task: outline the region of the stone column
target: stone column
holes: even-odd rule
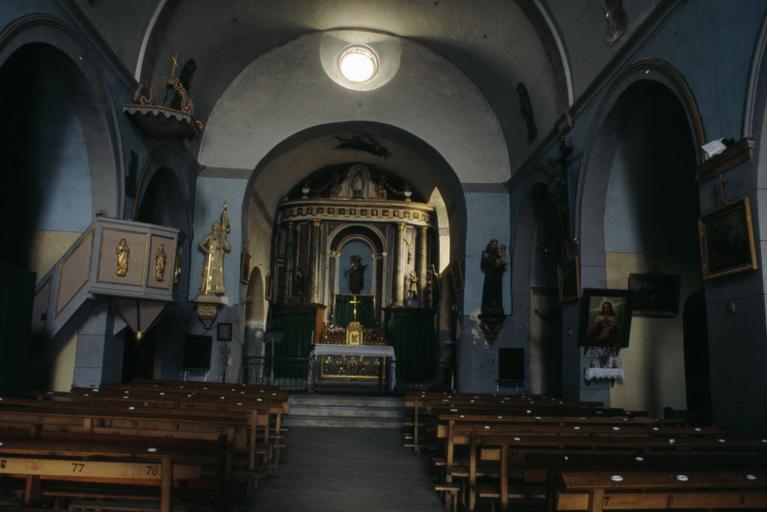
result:
[[[292,284],[294,272],[294,226],[293,222],[288,222],[287,226],[286,251],[286,279],[284,291],[284,300],[289,302],[292,297]]]
[[[320,280],[321,264],[321,253],[320,249],[321,243],[321,219],[312,219],[311,252],[312,257],[311,280],[311,289],[309,297],[311,302],[316,304],[321,302],[320,292],[321,278]]]
[[[404,306],[404,276],[405,268],[403,260],[402,249],[404,241],[404,237],[405,223],[399,223],[395,238],[396,256],[397,255],[394,275],[395,295],[395,306]]]
[[[418,228],[419,242],[419,247],[418,262],[419,266],[418,275],[419,281],[420,303],[421,307],[427,307],[428,305],[426,293],[428,266],[428,226],[421,226]]]

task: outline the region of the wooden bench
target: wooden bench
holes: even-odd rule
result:
[[[632,471],[564,471],[561,476],[561,488],[556,495],[556,510],[599,512],[603,510],[655,510],[688,509],[767,509],[767,472],[763,470],[731,471],[716,470],[706,471]]]
[[[0,447],[0,478],[23,480],[23,503],[25,507],[40,507],[50,482],[62,482],[95,485],[111,484],[124,487],[159,488],[158,509],[163,512],[171,512],[173,505],[173,489],[183,486],[212,489],[215,495],[214,508],[220,511],[229,510],[226,488],[227,483],[222,476],[225,454],[220,443],[197,442],[194,448],[168,440],[134,438],[132,442],[118,441],[91,434],[84,441],[82,437],[50,439],[16,439],[6,433]],[[68,493],[82,497],[104,494],[81,487]],[[152,496],[144,493],[137,497],[144,499]]]

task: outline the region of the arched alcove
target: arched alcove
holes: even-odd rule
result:
[[[685,103],[673,89],[657,80],[639,80],[623,86],[596,131],[586,162],[580,195],[581,265],[592,267],[583,271],[584,286],[627,289],[631,275],[636,280],[651,278],[680,282],[673,310],[660,317],[660,312],[643,313],[632,320],[629,347],[621,352],[626,381],[610,389],[611,406],[644,410],[656,415],[662,414],[663,407],[686,408],[685,374],[679,370],[685,366],[684,322],[681,307],[690,295],[703,286],[698,240],[697,219],[700,208],[695,172],[698,133],[690,128],[690,114]],[[687,380],[701,374],[688,367]],[[699,346],[696,350],[708,354],[708,346]]]
[[[4,114],[0,126],[0,138],[6,164],[0,176],[0,215],[6,236],[13,240],[0,258],[10,263],[36,272],[39,279],[51,268],[92,220],[94,213],[115,214],[118,210],[115,193],[103,188],[103,182],[115,179],[104,166],[104,149],[111,146],[109,132],[104,130],[95,91],[78,66],[61,50],[45,43],[31,43],[22,46],[5,59],[0,67],[0,106]]]
[[[264,282],[260,268],[254,267],[250,273],[248,282],[245,305],[245,332],[244,343],[243,378],[245,383],[256,383],[264,376],[257,372],[263,371],[263,358],[265,353],[263,339],[266,323],[266,306],[267,302]]]
[[[548,185],[539,181],[531,185],[520,209],[514,233],[514,248],[512,263],[512,280],[514,304],[512,319],[520,336],[515,341],[515,345],[524,349],[527,366],[525,386],[531,393],[561,395],[561,385],[562,359],[561,314],[558,293],[558,263],[563,255],[562,217],[557,206],[548,194]]]

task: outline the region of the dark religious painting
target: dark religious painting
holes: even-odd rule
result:
[[[636,316],[659,317],[673,317],[677,315],[679,303],[680,275],[660,274],[647,273],[649,274],[630,274],[628,287],[632,294],[632,313]]]
[[[580,294],[579,256],[570,256],[561,260],[558,265],[559,300],[563,303],[575,301],[579,298]]]
[[[704,279],[710,279],[758,268],[749,199],[745,198],[722,207],[704,216],[699,219],[699,228],[700,242]]]
[[[629,342],[632,304],[630,292],[626,290],[598,289],[584,289],[581,299],[579,346],[598,346],[627,347]]]

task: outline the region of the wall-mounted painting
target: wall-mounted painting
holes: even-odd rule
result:
[[[579,326],[579,346],[601,346],[628,347],[632,313],[631,293],[627,290],[599,289],[587,289],[582,290]]]
[[[659,317],[673,317],[677,315],[679,303],[680,281],[680,275],[651,273],[643,274],[630,274],[628,286],[632,294],[632,312],[634,316]]]
[[[704,279],[711,279],[758,268],[749,199],[745,198],[719,208],[699,219],[699,232],[703,271]]]
[[[559,299],[561,303],[576,301],[580,296],[580,290],[579,257],[575,255],[566,257],[559,262],[558,267],[558,277]]]

